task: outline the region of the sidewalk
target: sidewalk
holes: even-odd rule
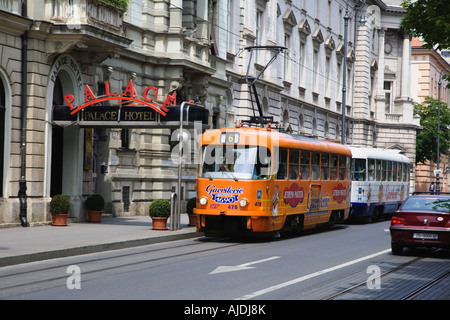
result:
[[[111,250],[194,237],[203,235],[195,231],[195,226],[188,226],[188,214],[181,214],[180,229],[175,231],[165,230],[152,230],[152,222],[150,216],[110,217],[103,217],[101,223],[73,222],[64,227],[59,227],[50,225],[31,227],[17,227],[0,229],[0,267],[17,264],[75,255]],[[167,226],[170,228],[170,218]]]

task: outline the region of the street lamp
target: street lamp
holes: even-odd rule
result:
[[[347,49],[348,43],[347,39],[348,29],[348,21],[350,20],[349,11],[349,5],[348,0],[346,2],[346,9],[344,17],[344,49],[343,70],[343,74],[342,97],[342,126],[341,143],[344,144],[346,143],[346,128],[345,124],[346,120],[346,95],[347,89],[346,85],[347,63]],[[365,0],[356,0],[353,10],[357,10],[363,7],[365,3]],[[362,15],[360,20],[360,24],[363,25],[365,24],[365,17],[366,16]]]
[[[437,135],[437,150],[436,173],[436,193],[440,195],[440,176],[439,178],[440,170],[439,172],[440,164],[440,106],[441,100],[440,95],[441,91],[442,79],[442,73],[445,71],[449,71],[448,69],[444,69],[439,73],[438,88],[438,114]]]

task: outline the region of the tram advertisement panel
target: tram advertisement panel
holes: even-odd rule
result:
[[[351,201],[357,203],[355,202],[367,203],[368,205],[376,203],[381,203],[401,202],[407,198],[408,194],[408,184],[400,182],[365,182],[354,182],[353,184]]]

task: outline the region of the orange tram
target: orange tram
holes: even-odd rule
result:
[[[198,216],[197,229],[208,236],[274,235],[278,233],[287,234],[345,221],[349,215],[351,178],[351,152],[349,148],[338,143],[283,133],[269,125],[265,128],[242,126],[234,128],[224,128],[205,132],[202,136],[200,144],[200,158],[197,175],[197,203],[194,211]]]

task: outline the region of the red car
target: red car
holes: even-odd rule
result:
[[[433,247],[450,248],[450,195],[414,195],[408,198],[397,211],[393,214],[390,228],[392,253],[396,255],[401,255],[404,247]]]

